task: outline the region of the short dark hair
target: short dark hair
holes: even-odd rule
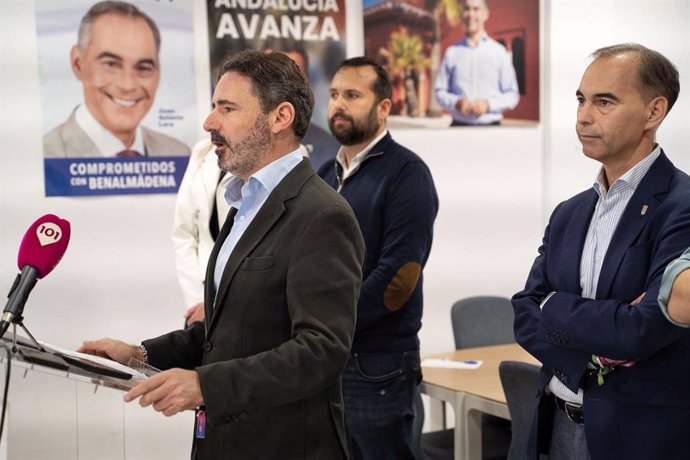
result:
[[[153,34],[156,46],[156,51],[160,52],[161,41],[160,32],[156,24],[152,18],[130,3],[121,1],[103,1],[93,5],[82,18],[80,24],[78,31],[78,44],[81,51],[83,51],[87,48],[90,37],[93,24],[98,17],[108,14],[115,14],[126,17],[133,18],[141,18],[147,23]]]
[[[371,66],[374,70],[377,76],[376,80],[371,88],[377,97],[377,103],[385,99],[392,99],[392,88],[387,71],[377,62],[373,59],[367,56],[360,56],[347,59],[340,64],[336,70],[336,74],[341,69],[345,67],[352,67],[356,68],[360,67]]]
[[[295,118],[292,126],[294,133],[299,139],[303,138],[309,126],[314,104],[314,97],[312,91],[303,74],[295,62],[283,53],[276,51],[267,53],[249,49],[232,54],[223,64],[218,75],[218,81],[225,74],[229,72],[236,72],[251,79],[251,94],[259,99],[263,113],[266,114],[283,102],[288,102],[293,105],[295,112]]]
[[[677,99],[680,91],[679,74],[677,69],[671,61],[658,52],[636,43],[624,43],[601,48],[593,52],[591,56],[595,59],[600,58],[608,58],[628,53],[633,53],[638,55],[640,59],[637,76],[640,92],[648,101],[660,95],[668,100],[668,111],[670,111]]]

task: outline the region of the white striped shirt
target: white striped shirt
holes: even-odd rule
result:
[[[619,178],[607,189],[605,175],[602,167],[593,186],[599,197],[594,210],[584,245],[580,265],[580,273],[581,297],[595,299],[602,264],[611,240],[622,215],[639,184],[661,152],[660,146],[656,145],[653,151]],[[583,392],[581,388],[576,395],[554,376],[550,381],[549,388],[556,396],[567,401],[582,404],[583,400]]]

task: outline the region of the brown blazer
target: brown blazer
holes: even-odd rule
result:
[[[206,321],[196,323],[187,329],[144,342],[152,365],[165,369],[173,367],[195,368],[199,374],[206,408],[207,422],[205,439],[195,439],[192,457],[207,459],[231,458],[236,459],[330,459],[347,458],[340,376],[347,359],[353,335],[365,250],[358,224],[348,204],[315,174],[308,161],[304,159],[273,191],[237,244],[227,264],[216,297],[213,291],[213,273],[218,252],[233,223],[232,213],[225,223],[210,258],[206,279]]]

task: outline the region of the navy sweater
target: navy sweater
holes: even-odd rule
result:
[[[388,132],[370,151],[353,174],[342,182],[342,166],[336,161],[325,164],[319,171],[319,175],[348,201],[357,217],[366,245],[367,255],[363,273],[363,282],[358,303],[356,329],[351,353],[366,352],[396,352],[419,350],[419,341],[417,335],[420,328],[423,308],[422,269],[428,258],[433,238],[433,225],[438,209],[438,198],[430,171],[423,161],[414,152],[396,143]]]

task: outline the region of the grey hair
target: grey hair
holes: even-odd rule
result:
[[[121,1],[112,1],[108,0],[97,3],[92,6],[82,18],[80,24],[78,31],[78,44],[80,51],[84,52],[88,47],[91,35],[91,31],[93,24],[98,17],[107,14],[115,14],[130,18],[141,18],[147,23],[153,34],[156,46],[156,51],[159,52],[161,44],[160,32],[156,24],[152,18],[130,3]]]

